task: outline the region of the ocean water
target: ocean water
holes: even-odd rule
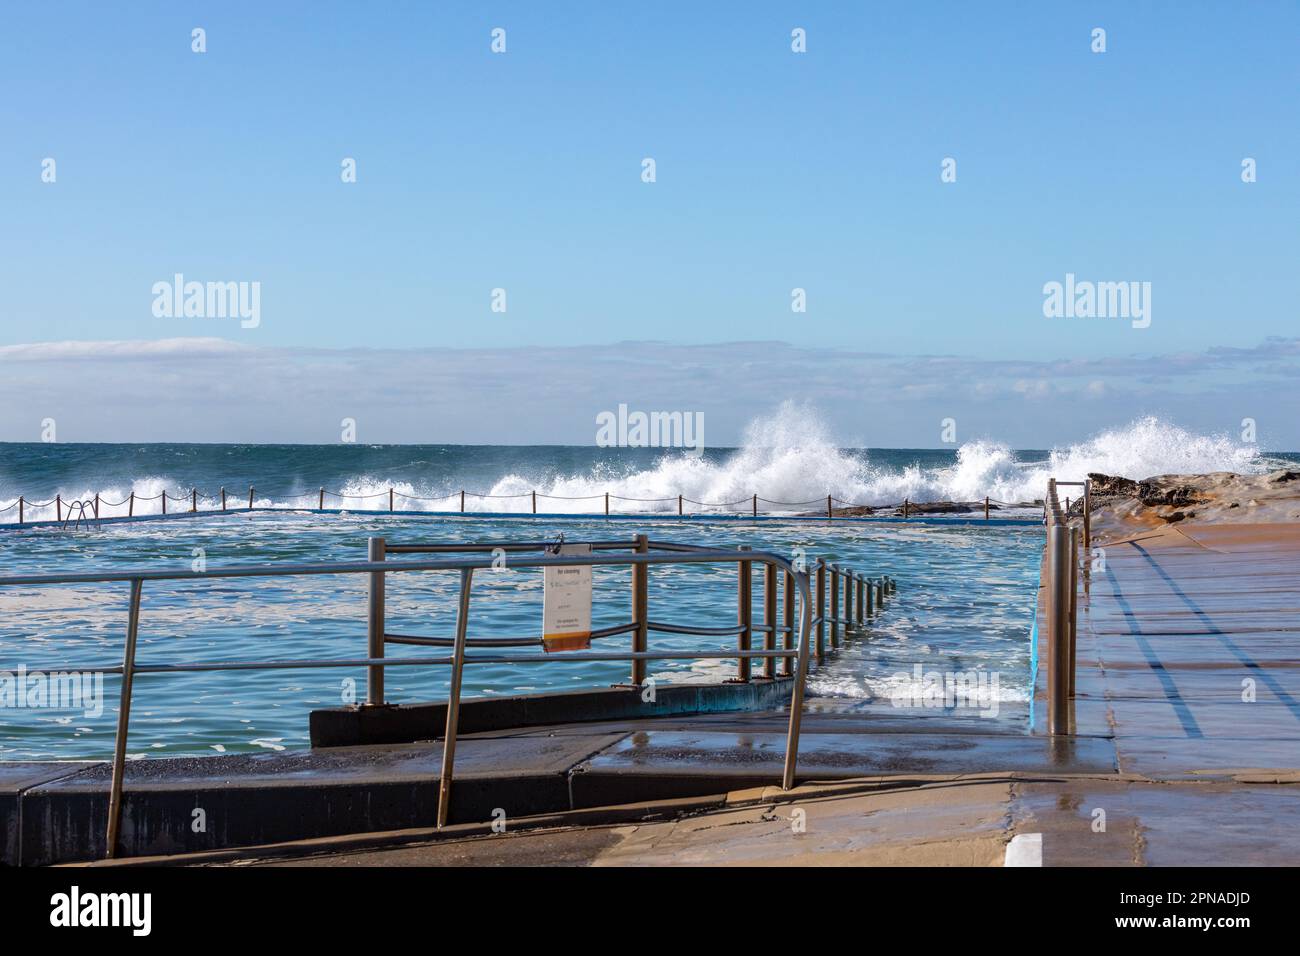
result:
[[[1222,436],[1200,436],[1151,417],[1099,434],[1084,443],[1053,450],[1015,450],[992,442],[969,442],[949,450],[842,448],[833,441],[814,414],[789,404],[777,413],[751,423],[742,447],[709,449],[697,456],[681,450],[557,446],[333,445],[58,444],[0,443],[0,524],[16,521],[18,496],[26,498],[26,520],[55,519],[57,494],[66,502],[100,497],[102,517],[127,514],[126,497],[137,494],[136,514],[158,513],[163,491],[173,497],[168,510],[189,509],[191,490],[197,490],[202,511],[220,507],[220,489],[226,488],[230,507],[246,506],[251,485],[257,507],[316,507],[323,486],[326,508],[387,511],[391,487],[397,511],[458,511],[460,490],[467,490],[467,513],[531,512],[533,491],[538,492],[538,512],[602,514],[607,491],[612,513],[675,513],[680,494],[689,513],[749,511],[751,495],[759,494],[764,513],[795,513],[823,508],[828,493],[842,503],[874,505],[937,500],[1031,502],[1042,497],[1049,477],[1080,481],[1090,470],[1139,478],[1172,472],[1263,471],[1300,459],[1294,454],[1262,454],[1257,447]]]
[[[101,497],[103,514],[133,490],[144,499],[165,489],[179,497],[198,487],[208,508],[223,484],[243,503],[253,483],[257,506],[287,509],[72,528],[0,529],[0,573],[190,567],[199,548],[210,569],[233,564],[363,559],[368,535],[403,542],[611,539],[645,532],[658,539],[805,553],[898,579],[900,592],[864,640],[811,676],[809,694],[827,703],[870,705],[913,683],[915,670],[996,672],[1000,701],[1025,701],[1030,687],[1029,628],[1042,543],[1040,527],[754,521],[706,512],[744,512],[753,492],[765,498],[764,512],[799,511],[829,493],[842,501],[871,504],[942,499],[1028,501],[1040,496],[1049,473],[1066,480],[1094,470],[1137,477],[1180,471],[1262,471],[1297,457],[1266,455],[1222,437],[1192,435],[1146,419],[1071,448],[1034,452],[975,442],[950,451],[839,449],[810,421],[789,410],[752,428],[746,446],[692,456],[679,451],[556,447],[127,445],[0,444],[0,503]],[[364,656],[366,581],[358,575],[154,583],[146,585],[138,661],[148,663]],[[363,669],[303,669],[138,676],[128,750],[133,756],[243,752],[307,746],[307,713],[365,695]],[[0,588],[0,699],[6,675],[120,664],[126,614],[126,585]],[[119,683],[109,675],[99,687],[101,707],[65,710],[0,705],[0,759],[103,758],[111,753]],[[651,618],[707,626],[735,622],[735,567],[652,568]],[[542,664],[482,664],[466,669],[465,694],[480,696],[608,685],[627,679],[626,663],[565,663],[553,654]],[[540,625],[542,583],[539,569],[477,574],[471,636],[536,636]],[[454,627],[456,575],[430,572],[389,576],[388,631],[446,637]],[[392,668],[387,675],[389,701],[435,700],[447,693],[447,668]],[[630,570],[595,569],[595,627],[624,622],[628,616]],[[652,662],[657,681],[712,681],[734,674],[734,661]],[[735,639],[651,634],[652,648],[730,650]],[[432,512],[459,506],[459,489],[506,497],[468,498],[466,516],[387,515],[388,487],[395,488],[398,509]],[[538,511],[568,512],[572,518],[495,517],[484,512],[528,512],[533,489],[549,495]],[[679,492],[693,501],[742,504],[687,507],[698,516],[685,523],[672,517]],[[640,513],[638,521],[597,518],[606,490],[618,496],[610,510]],[[345,514],[312,514],[321,486],[346,497],[326,504]],[[427,655],[427,649],[390,645],[389,657]],[[625,648],[623,636],[597,646]]]

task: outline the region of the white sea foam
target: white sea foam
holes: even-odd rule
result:
[[[1199,435],[1155,417],[1141,418],[1125,426],[1102,431],[1085,442],[1052,450],[1046,459],[1022,460],[1005,444],[982,439],[959,446],[955,463],[940,468],[874,461],[867,453],[839,445],[815,410],[789,401],[747,427],[743,446],[723,457],[698,457],[685,451],[665,452],[651,468],[627,471],[603,463],[581,473],[541,478],[521,466],[482,487],[469,488],[464,507],[471,512],[530,512],[534,490],[539,513],[601,513],[607,491],[612,512],[676,512],[679,493],[686,511],[716,510],[747,511],[756,492],[764,513],[814,511],[824,506],[827,493],[842,503],[877,505],[940,500],[1030,502],[1042,497],[1048,477],[1079,481],[1092,471],[1138,479],[1160,474],[1223,471],[1259,473],[1271,467],[1254,445],[1237,442],[1224,435]],[[381,474],[362,474],[344,482],[325,497],[325,507],[359,511],[387,511],[391,487],[397,511],[457,511],[460,505],[459,491],[448,491],[454,477],[431,473],[426,482],[394,480]],[[136,514],[157,514],[161,504],[154,499],[165,487],[173,492],[183,486],[165,476],[140,477],[128,487],[116,485],[99,489],[102,516],[125,515],[127,505],[109,506],[136,492]],[[255,506],[313,509],[319,504],[316,491],[287,499],[255,495]],[[94,499],[95,488],[64,488],[63,502]],[[26,520],[54,519],[55,505],[36,508],[27,502]],[[230,492],[229,508],[246,507],[246,493]],[[202,511],[220,507],[219,498],[200,496]],[[169,511],[188,510],[189,498],[169,503]],[[0,521],[16,521],[16,511],[9,511]],[[0,500],[0,509],[9,506],[15,499]]]

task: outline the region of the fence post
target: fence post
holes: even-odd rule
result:
[[[816,641],[816,655],[819,665],[825,658],[825,616],[826,612],[825,575],[825,564],[824,559],[819,558],[817,562],[816,577],[816,588],[817,592],[816,605],[816,611],[818,619]]]
[[[755,492],[752,499],[752,513],[755,518],[757,515],[757,496]]]
[[[166,515],[167,511],[166,504],[167,506],[167,494],[165,490],[161,493],[161,514]]]
[[[323,512],[324,496],[324,490],[322,486],[319,490],[319,501],[318,510]]]
[[[61,495],[56,494],[56,517],[58,521],[62,522],[62,508]]]
[[[777,566],[769,562],[764,564],[764,624],[767,629],[764,634],[764,649],[773,652],[777,646],[778,607],[777,594]],[[769,656],[764,658],[764,678],[776,679],[776,657]]]
[[[827,516],[828,520],[833,520],[832,503],[832,496],[828,494],[827,497]]]
[[[97,521],[100,516],[100,495],[96,493],[94,501],[94,514]]]
[[[436,813],[437,826],[440,830],[448,821],[458,728],[458,716],[467,634],[467,625],[472,584],[472,569],[466,568],[461,571],[460,592],[457,623],[453,646],[452,669],[448,700],[439,785],[438,803]]]
[[[132,579],[128,613],[127,631],[124,652],[118,717],[109,798],[106,847],[107,858],[116,858],[120,826],[122,795],[126,758],[126,746],[128,733],[142,588],[142,579]]]
[[[224,513],[227,509],[226,494],[226,490],[223,486],[220,493],[221,497],[221,509]]]
[[[831,564],[830,569],[830,633],[832,649],[839,647],[839,590],[840,586],[838,565]]]
[[[1069,671],[1067,659],[1069,632],[1069,598],[1068,589],[1069,533],[1067,528],[1057,522],[1057,516],[1052,514],[1048,532],[1048,635],[1049,639],[1048,668],[1048,732],[1053,735],[1068,734],[1068,705]]]
[[[786,572],[784,578],[784,638],[782,645],[785,650],[793,650],[795,646],[794,641],[795,601],[796,579],[792,573]],[[793,675],[792,659],[787,657],[782,659],[782,675],[788,677]]]
[[[462,489],[460,492],[460,512],[464,514],[465,508],[465,491]]]
[[[604,496],[604,512],[607,517],[609,514],[609,493],[605,491]]]
[[[24,519],[25,501],[23,496],[20,496],[19,501],[19,520],[18,522],[20,525],[24,523]]]
[[[987,495],[984,502],[984,516],[986,521],[988,521],[990,516],[990,500]]]
[[[250,511],[253,509],[254,501],[254,487],[250,485],[249,492],[249,503],[248,507]]]
[[[683,515],[683,495],[679,493],[678,498],[678,515],[681,516]]]
[[[1080,533],[1078,527],[1070,527],[1070,570],[1069,631],[1068,666],[1068,692],[1071,699],[1075,698],[1075,681],[1077,654],[1077,595]]]
[[[394,490],[391,486],[389,490],[390,506],[390,514],[394,512]]]
[[[752,561],[740,561],[738,565],[738,624],[741,629],[738,635],[738,649],[742,651],[751,651],[752,639]],[[745,682],[749,681],[751,672],[751,660],[747,657],[738,658],[738,680]],[[737,550],[750,550],[749,546],[742,545]]]
[[[1083,530],[1083,546],[1085,555],[1091,555],[1090,506],[1090,492],[1091,480],[1086,478],[1084,482]]]
[[[845,636],[847,640],[849,630],[856,630],[856,625],[853,619],[854,596],[853,591],[855,578],[853,569],[846,569],[844,580],[844,600]]]
[[[648,648],[648,574],[649,566],[645,564],[634,564],[632,568],[632,616],[637,628],[632,633],[632,652],[645,652]],[[631,681],[634,686],[640,687],[646,679],[646,662],[643,658],[632,660]],[[635,536],[635,552],[641,554],[648,553],[648,536],[643,533]]]
[[[381,572],[370,572],[368,594],[367,643],[367,655],[371,660],[385,657],[385,573]],[[384,704],[384,668],[381,664],[367,666],[367,705],[380,705]],[[386,561],[386,542],[384,537],[369,537],[367,560],[372,563]]]
[[[133,517],[135,495],[134,491],[130,492],[129,500],[128,517]]]
[[[191,511],[192,513],[197,512],[197,490],[192,488],[192,492],[191,496],[192,504]]]
[[[537,513],[536,498],[536,492],[534,489],[532,492],[532,513],[535,514]]]

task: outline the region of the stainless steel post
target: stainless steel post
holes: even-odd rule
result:
[[[809,635],[811,611],[808,600],[803,600],[802,607],[800,633],[796,672],[792,694],[786,750],[782,782],[782,790],[790,790],[794,787],[798,753],[804,692],[808,666]],[[803,592],[807,594],[807,573],[800,572],[799,583]]]
[[[437,813],[437,828],[442,829],[448,820],[454,766],[460,698],[466,643],[467,628],[472,580],[472,569],[466,568],[461,570],[461,583],[447,711],[446,729],[444,738]]]
[[[632,651],[637,652],[646,652],[648,643],[648,564],[634,564],[632,568],[632,615],[636,628],[632,633]],[[631,681],[634,686],[642,686],[646,677],[646,660],[637,658],[632,661]],[[648,552],[648,535],[638,534],[635,538],[635,552],[643,554]]]
[[[816,644],[816,652],[818,663],[822,663],[825,657],[826,605],[826,579],[824,559],[819,558],[817,562],[816,575],[817,606],[816,613],[818,618]]]
[[[772,563],[764,563],[764,624],[766,628],[764,635],[764,650],[774,651],[777,646],[778,609],[777,580],[777,566]],[[776,658],[768,655],[764,660],[764,678],[776,679]]]
[[[1069,732],[1068,717],[1069,673],[1067,656],[1069,623],[1069,531],[1053,514],[1048,531],[1048,577],[1049,609],[1048,632],[1049,640],[1048,667],[1048,730],[1051,735],[1063,735]]]
[[[831,644],[833,649],[839,647],[839,590],[840,586],[838,566],[831,564],[830,569],[830,610],[829,615]]]
[[[1068,695],[1071,700],[1075,697],[1075,682],[1077,655],[1077,600],[1080,530],[1076,527],[1070,527],[1069,631],[1068,664]]]
[[[125,757],[133,683],[134,669],[143,581],[135,578],[131,583],[127,630],[124,654],[120,699],[109,800],[106,845],[107,858],[116,858],[120,827]]]
[[[752,561],[740,561],[738,565],[738,623],[741,629],[738,635],[738,650],[749,651],[752,645]],[[738,661],[738,680],[749,681],[751,674],[751,663],[749,657],[740,657]],[[748,546],[741,546],[738,550],[749,550]]]
[[[795,575],[786,571],[784,578],[784,613],[783,624],[785,628],[782,645],[785,650],[793,650],[795,645],[794,628],[795,617],[796,585]],[[793,672],[793,663],[790,657],[784,657],[781,663],[782,676],[791,676]]]
[[[370,659],[383,658],[385,649],[385,572],[372,572],[369,577],[367,633],[368,640],[367,655]],[[384,665],[369,665],[367,669],[367,705],[380,705],[384,704]],[[383,562],[386,555],[386,545],[384,537],[369,537],[367,560],[371,562]]]
[[[844,576],[843,616],[845,620],[845,633],[846,639],[850,630],[856,630],[853,611],[853,590],[855,575],[853,569],[847,569]]]

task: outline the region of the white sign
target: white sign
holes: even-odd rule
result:
[[[543,629],[544,647],[547,652],[585,649],[590,646],[592,597],[592,569],[590,565],[574,566],[544,567],[544,590]],[[560,556],[582,555],[587,557],[593,552],[590,544],[562,544],[559,549]]]

